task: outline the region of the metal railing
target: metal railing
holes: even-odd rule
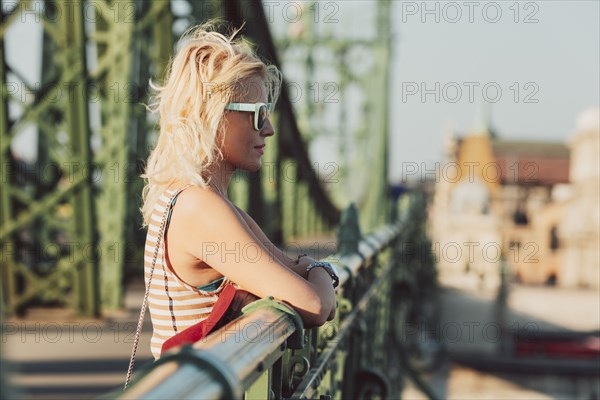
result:
[[[340,275],[340,285],[337,292],[338,312],[335,319],[318,328],[304,330],[299,315],[288,306],[271,298],[262,299],[246,307],[240,317],[197,343],[174,350],[137,375],[127,392],[114,393],[108,397],[127,398],[228,399],[232,398],[261,399],[304,398],[388,398],[392,389],[390,382],[400,383],[398,363],[395,359],[393,337],[394,303],[397,299],[392,290],[396,284],[397,271],[401,269],[399,251],[400,238],[408,221],[387,225],[368,235],[360,236],[357,209],[351,206],[343,214],[338,236],[340,253],[326,259],[336,265]]]

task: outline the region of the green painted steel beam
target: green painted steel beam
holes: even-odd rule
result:
[[[71,19],[65,18],[60,19],[60,28],[63,32],[65,41],[61,56],[62,72],[71,71],[71,82],[80,90],[74,90],[71,98],[67,102],[65,115],[72,153],[71,160],[77,166],[74,170],[83,175],[82,170],[92,165],[92,158],[90,144],[90,134],[88,110],[86,53],[84,31],[83,2],[76,2],[68,4],[73,12]],[[86,184],[79,187],[73,195],[72,200],[74,215],[73,220],[75,236],[82,246],[93,246],[96,242],[96,230],[91,183],[91,174],[87,174],[86,179]],[[95,316],[99,314],[98,288],[98,271],[95,255],[84,259],[78,266],[76,308],[82,315]]]
[[[8,101],[4,96],[7,91],[2,90],[2,101],[0,105],[0,206],[0,227],[3,229],[5,225],[11,220],[11,200],[9,188],[11,183],[12,171],[12,160],[9,145],[10,141],[9,130],[9,124]],[[4,304],[4,308],[9,313],[13,313],[15,304],[14,297],[16,293],[14,270],[14,259],[15,245],[12,239],[12,235],[0,236],[0,259],[2,283],[1,284],[2,296],[0,299]],[[5,56],[5,49],[3,35],[0,35],[0,84],[2,88],[6,88],[6,74],[7,70]],[[3,27],[9,23],[2,12],[0,15],[0,23]]]
[[[129,151],[135,143],[131,138],[130,131],[132,127],[132,103],[135,99],[132,92],[135,87],[132,83],[132,46],[134,27],[131,10],[135,10],[135,2],[131,0],[120,0],[110,4],[116,11],[110,15],[114,18],[109,21],[97,15],[96,29],[112,39],[107,47],[99,48],[99,64],[106,60],[111,61],[101,82],[106,97],[101,100],[102,125],[99,132],[103,142],[99,157],[104,157],[103,169],[108,179],[104,179],[96,200],[100,236],[98,242],[100,266],[100,289],[102,309],[106,311],[123,308],[123,273],[125,262],[126,249],[129,244],[129,239],[126,235],[126,220],[130,217],[129,208],[130,198],[129,187],[140,178],[134,176],[135,169],[130,162]]]
[[[162,77],[166,69],[168,63],[174,52],[174,43],[175,39],[173,33],[173,15],[171,11],[171,6],[169,1],[153,1],[151,4],[150,14],[152,17],[152,34],[155,52],[155,69],[158,75]]]

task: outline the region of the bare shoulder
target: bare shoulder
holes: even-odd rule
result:
[[[203,187],[196,185],[191,185],[182,191],[178,197],[178,199],[187,199],[185,198],[192,199],[207,199],[212,197],[219,198],[218,194],[209,186],[207,187]]]
[[[176,205],[176,208],[180,215],[195,219],[204,216],[209,216],[214,212],[220,211],[222,212],[226,211],[229,207],[223,198],[209,188],[203,188],[199,186],[191,186],[179,194]]]
[[[229,203],[211,189],[197,186],[192,186],[180,193],[175,204],[171,218],[171,227],[169,231],[169,249],[174,266],[181,276],[185,276],[187,270],[192,271],[196,262],[202,261],[214,268],[216,265],[206,252],[215,252],[215,243],[219,246],[224,243],[231,248],[232,244],[244,242],[247,229],[239,222],[239,218]],[[187,279],[191,283],[195,278],[190,275]],[[223,269],[218,271],[225,275]]]
[[[197,186],[192,186],[182,192],[178,197],[174,211],[173,216],[181,225],[187,227],[187,232],[197,234],[199,230],[207,231],[208,227],[214,234],[216,229],[220,228],[233,229],[233,230],[242,228],[238,223],[238,216],[231,204],[209,188],[204,188]],[[220,227],[215,226],[217,223]]]

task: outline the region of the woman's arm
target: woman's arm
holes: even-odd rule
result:
[[[297,260],[291,258],[272,243],[256,223],[245,211],[234,205],[235,209],[256,237],[258,241],[265,245],[267,251],[273,249],[272,253],[282,264],[287,263],[288,267],[299,275],[306,279],[308,278],[306,269],[310,263],[317,261],[312,258],[307,256],[301,258]],[[329,321],[336,317],[337,302],[335,302],[326,320]]]
[[[257,239],[257,241],[264,245],[266,250],[281,263],[301,276],[306,279],[307,277],[306,267],[312,262],[317,261],[312,258],[307,256],[297,259],[290,258],[286,253],[273,244],[263,231],[262,231],[258,225],[245,211],[234,205],[233,206],[235,210]]]
[[[271,252],[272,255],[289,268],[305,279],[308,278],[306,269],[308,265],[316,260],[310,257],[305,256],[297,260],[289,258],[287,255],[271,242],[258,225],[245,211],[234,205],[237,212],[247,225],[249,229],[253,232],[258,241],[265,245],[266,250]],[[329,321],[336,317],[337,302],[335,302],[326,320]]]
[[[221,197],[209,189],[192,187],[180,194],[171,218],[170,241],[177,241],[177,247],[206,263],[219,272],[238,284],[244,289],[260,297],[272,296],[288,303],[299,313],[307,326],[316,326],[324,324],[335,306],[335,297],[331,277],[321,268],[316,268],[309,273],[307,280],[297,275],[265,249],[248,225],[240,220],[238,213]]]

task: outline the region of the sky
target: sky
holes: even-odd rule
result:
[[[398,180],[411,173],[409,163],[435,163],[443,160],[445,139],[452,130],[462,135],[480,125],[481,117],[488,109],[490,123],[502,139],[517,140],[538,140],[564,142],[573,134],[577,116],[585,108],[599,105],[600,1],[570,1],[424,2],[394,1],[394,36],[391,84],[392,92],[390,119],[390,180]]]

